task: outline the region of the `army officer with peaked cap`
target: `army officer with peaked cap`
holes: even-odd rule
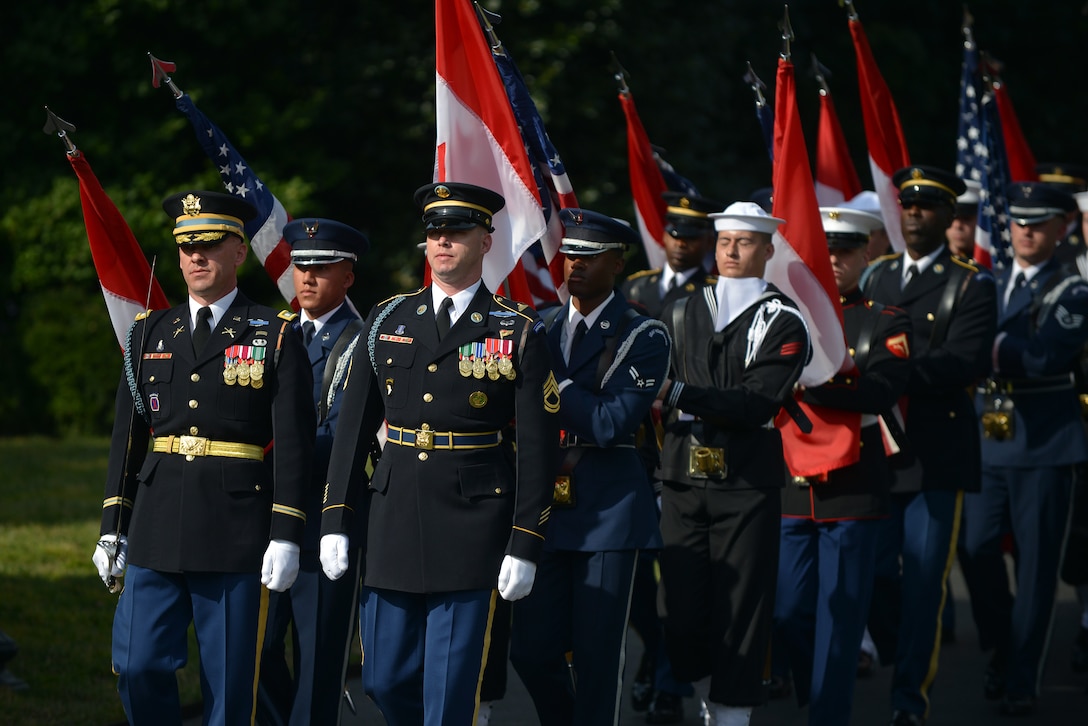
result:
[[[127,333],[125,368],[119,387],[99,545],[93,559],[104,581],[128,571],[114,620],[112,659],[125,712],[132,725],[182,723],[175,671],[187,663],[187,627],[194,624],[199,646],[205,724],[248,724],[252,718],[259,647],[269,592],[289,589],[298,571],[315,427],[310,368],[300,340],[290,327],[295,315],[250,302],[237,288],[237,269],[247,257],[243,223],[255,215],[254,208],[238,196],[194,190],[173,195],[162,204],[171,219],[189,299],[178,307],[141,314]],[[117,546],[116,561],[107,555]]]
[[[362,625],[364,687],[390,724],[474,723],[486,639],[497,596],[516,601],[531,591],[549,517],[557,456],[559,395],[541,322],[533,309],[490,292],[482,281],[483,256],[492,248],[493,215],[505,205],[501,196],[489,190],[465,183],[443,182],[420,187],[414,198],[423,215],[432,285],[377,303],[367,318],[345,380],[339,425],[334,441],[322,519],[321,562],[326,574],[335,579],[346,571],[346,535],[352,524],[356,488],[366,485],[366,442],[385,419],[388,439],[371,479],[365,575],[367,594]],[[516,419],[518,445],[504,439],[503,429]]]

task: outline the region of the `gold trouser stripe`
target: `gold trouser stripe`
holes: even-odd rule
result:
[[[267,587],[260,585],[260,600],[257,629],[256,653],[252,689],[252,707],[250,721],[250,726],[254,726],[256,715],[258,686],[263,646],[267,624],[270,592]]]
[[[485,632],[477,685],[475,696],[475,704],[471,724],[477,723],[480,701],[480,696],[484,674],[491,642],[491,632],[498,594],[498,590],[493,589],[490,596],[489,607]]]
[[[956,555],[958,538],[961,520],[964,490],[957,490],[954,508],[954,519],[948,553],[942,579],[940,604],[936,612],[937,623],[935,638],[927,672],[920,687],[920,693],[926,704],[924,717],[928,718],[929,701],[928,691],[935,679],[937,673],[942,631],[942,616],[948,593],[948,580]]]
[[[196,456],[214,456],[264,461],[264,448],[257,445],[242,443],[215,441],[204,439],[203,452]],[[185,453],[181,450],[182,444],[182,439],[198,439],[202,437],[187,437],[176,435],[171,435],[166,437],[158,437],[154,439],[153,451],[159,453],[167,453],[174,454]]]

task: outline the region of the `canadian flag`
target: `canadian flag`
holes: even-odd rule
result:
[[[860,20],[852,16],[848,22],[857,58],[859,89],[871,171],[875,190],[878,196],[887,234],[895,252],[905,250],[905,242],[902,234],[898,193],[891,180],[893,173],[910,164],[906,142],[892,96],[877,66]]]
[[[798,304],[807,323],[813,352],[811,361],[804,368],[799,382],[805,386],[820,386],[838,373],[854,367],[847,350],[841,308],[809,165],[809,159],[796,102],[794,67],[790,61],[780,58],[776,78],[773,180],[773,216],[787,220],[774,235],[775,253],[768,263],[765,277]],[[794,476],[815,476],[857,462],[860,450],[860,414],[807,404],[797,401],[813,423],[812,431],[805,434],[788,414],[781,413],[776,422],[782,434],[785,459]]]
[[[505,198],[505,206],[493,219],[493,246],[484,259],[483,280],[490,290],[498,292],[507,281],[510,296],[529,304],[533,301],[520,261],[533,243],[548,233],[532,167],[502,80],[470,0],[436,0],[436,150],[434,180],[470,183],[493,190]]]
[[[151,267],[127,223],[101,185],[82,152],[77,150],[68,154],[68,159],[79,180],[80,196],[90,250],[107,308],[119,345],[124,349],[127,333],[137,314],[147,309],[164,309],[170,306],[164,293],[152,274]]]

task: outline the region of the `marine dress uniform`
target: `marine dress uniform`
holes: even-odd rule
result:
[[[562,400],[559,418],[563,434],[552,514],[533,592],[514,604],[510,659],[532,698],[542,725],[601,725],[617,723],[628,617],[635,565],[641,550],[661,548],[654,491],[636,442],[668,369],[669,339],[662,322],[637,314],[615,289],[600,305],[584,317],[570,302],[547,313],[548,341],[556,371],[564,371],[559,382]],[[620,251],[639,242],[636,232],[618,220],[586,210],[563,209],[565,236],[560,251],[573,259]]]
[[[793,675],[799,706],[809,705],[808,721],[815,726],[849,724],[856,675],[857,655],[869,610],[879,522],[888,517],[891,476],[879,416],[889,417],[910,377],[910,321],[904,311],[867,301],[856,286],[840,295],[847,342],[857,370],[838,374],[822,386],[806,388],[800,399],[807,405],[850,412],[860,424],[860,457],[855,463],[815,476],[788,476],[782,495],[782,525],[775,610],[775,632]],[[881,224],[880,219],[863,212],[840,208],[820,208],[830,250],[856,250],[868,246],[870,230]]]
[[[869,628],[884,663],[895,662],[891,707],[905,722],[923,720],[928,709],[928,691],[936,675],[940,620],[948,574],[953,562],[964,491],[977,491],[981,485],[980,436],[969,390],[990,371],[990,350],[996,324],[994,280],[988,271],[947,251],[943,230],[934,230],[940,235],[933,252],[916,260],[899,252],[872,263],[861,285],[867,299],[905,309],[912,323],[912,369],[907,391],[905,431],[913,457],[893,468],[892,515],[881,531]],[[908,167],[893,176],[905,214],[915,205],[947,205],[951,211],[965,184],[951,173],[930,167]]]
[[[257,722],[263,726],[339,723],[349,654],[357,620],[365,519],[360,516],[351,535],[349,574],[333,582],[322,573],[318,555],[322,494],[341,401],[335,394],[337,360],[361,328],[363,321],[347,301],[312,320],[305,310],[294,324],[305,345],[313,377],[313,403],[317,416],[314,464],[305,509],[307,518],[298,576],[289,591],[271,594],[259,684]],[[291,247],[291,261],[296,266],[321,266],[349,261],[354,264],[370,245],[366,236],[351,227],[331,219],[298,218],[285,225],[282,235]],[[291,629],[293,668],[287,669],[285,636]],[[366,491],[360,488],[356,509],[364,512]]]
[[[986,697],[994,699],[1004,696],[1002,711],[1018,715],[1033,710],[1055,598],[1058,572],[1068,520],[1074,466],[1088,460],[1088,447],[1073,375],[1088,337],[1088,284],[1072,269],[1063,267],[1054,256],[1027,266],[1018,258],[997,276],[1001,295],[997,337],[993,345],[994,374],[979,390],[976,403],[982,426],[982,491],[968,496],[966,503],[966,545],[975,574],[976,589],[973,605],[982,647],[996,649],[986,680]],[[1045,224],[1075,207],[1071,195],[1036,183],[1012,184],[1008,193],[1011,221],[1022,226]],[[1016,595],[1011,594],[1001,542],[1010,523],[1016,547]],[[1018,248],[1014,229],[1013,249]]]
[[[196,302],[141,315],[127,333],[125,367],[118,391],[101,533],[128,535],[128,572],[113,624],[113,662],[125,711],[132,724],[181,724],[175,671],[187,663],[187,626],[194,623],[199,644],[205,724],[248,724],[252,718],[259,646],[262,640],[269,591],[261,585],[262,558],[274,540],[298,545],[302,541],[315,426],[310,369],[301,342],[290,326],[295,315],[253,303],[236,290],[212,305],[211,333],[205,345],[194,352],[193,333]],[[241,238],[243,220],[254,216],[252,207],[234,195],[198,192],[168,198],[163,207],[176,222],[177,243],[215,244],[227,230]]]
[[[663,481],[661,527],[664,546],[660,557],[667,652],[677,678],[694,682],[710,675],[709,701],[737,709],[759,705],[766,701],[764,675],[771,635],[776,572],[780,524],[780,493],[785,475],[781,437],[772,422],[795,384],[808,357],[809,341],[804,320],[793,302],[761,278],[719,278],[716,286],[672,306],[662,315],[672,337],[671,384],[663,401],[665,431],[658,477]],[[757,227],[731,227],[735,229],[765,229],[768,237],[782,220],[763,215],[752,220]],[[718,330],[720,303],[724,298],[730,305]]]
[[[497,595],[496,583],[506,555],[536,563],[543,546],[554,481],[560,399],[540,319],[529,306],[492,294],[480,280],[465,308],[441,338],[436,323],[436,308],[445,293],[427,287],[380,302],[370,311],[344,380],[340,416],[325,492],[322,535],[348,533],[356,516],[368,516],[353,509],[358,487],[364,486],[369,436],[386,420],[387,442],[371,478],[365,572],[367,595],[362,625],[364,687],[390,724],[473,724],[489,622]],[[448,183],[425,186],[416,195],[428,226],[479,224],[486,229],[503,200],[498,195],[469,185]],[[517,446],[503,440],[502,431],[516,419]]]

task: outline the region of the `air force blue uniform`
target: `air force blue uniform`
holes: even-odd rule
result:
[[[634,313],[619,293],[614,292],[567,362],[563,362],[570,302],[550,318],[547,338],[556,370],[563,371],[560,418],[564,445],[560,453],[560,474],[569,478],[569,490],[559,486],[533,592],[515,605],[510,658],[531,696],[543,725],[580,724],[597,726],[616,722],[622,677],[623,655],[634,568],[640,550],[661,547],[654,492],[635,437],[645,422],[668,369],[670,340],[661,322]],[[569,669],[564,656],[573,653]]]
[[[1031,700],[1037,695],[1039,673],[1053,607],[1075,464],[1088,460],[1088,446],[1072,374],[1088,336],[1088,284],[1053,258],[1043,264],[1031,281],[1016,290],[1015,276],[1020,266],[1013,264],[999,276],[999,289],[1008,296],[1002,298],[994,356],[996,364],[993,378],[980,388],[975,402],[982,417],[997,410],[1011,416],[1012,430],[1008,434],[992,431],[982,442],[983,482],[981,493],[968,495],[965,512],[967,548],[975,578],[973,606],[983,648],[996,647],[995,676],[1009,698]],[[1016,596],[1011,595],[1000,541],[1010,522],[1016,546]]]

